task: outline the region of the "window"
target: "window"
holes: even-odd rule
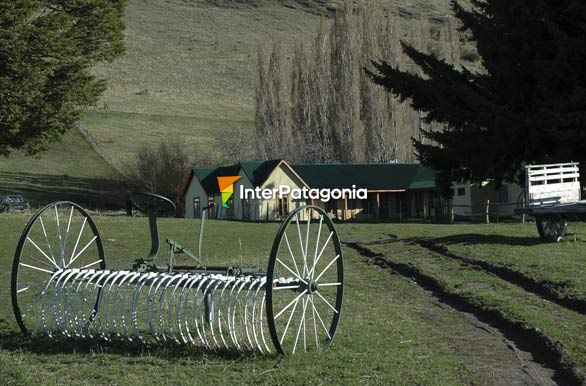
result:
[[[197,197],[197,196],[193,198],[193,206],[194,218],[196,218],[196,219],[201,217],[201,208],[200,197]]]
[[[242,201],[242,220],[247,221],[251,220],[250,219],[250,200],[245,198],[243,198]]]
[[[216,211],[215,206],[213,206],[208,209],[208,214],[207,218],[215,218],[216,216]],[[208,197],[208,206],[214,205],[214,198],[212,197]]]
[[[463,186],[462,188],[458,188],[457,193],[458,191],[458,196],[464,196],[466,194],[466,190]]]
[[[282,218],[286,217],[289,213],[289,204],[288,197],[284,196],[286,197],[281,198],[277,198],[277,205],[278,217],[282,219]]]

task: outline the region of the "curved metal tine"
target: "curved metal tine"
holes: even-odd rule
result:
[[[183,297],[186,289],[190,282],[193,278],[193,275],[186,273],[187,276],[179,292],[177,300],[175,304],[175,310],[178,335],[181,340],[177,339],[175,340],[179,343],[187,343],[185,335],[183,332],[183,323],[181,318],[182,316],[183,304]]]
[[[193,344],[197,344],[191,333],[190,324],[191,320],[189,311],[190,305],[193,310],[194,316],[193,320],[195,324],[195,328],[197,329],[197,321],[195,315],[196,312],[194,303],[195,303],[197,298],[195,297],[193,302],[188,301],[191,297],[192,289],[194,292],[193,286],[197,284],[203,277],[199,274],[194,274],[187,287],[184,303],[185,313],[185,325],[186,335],[189,342]]]
[[[256,309],[257,301],[257,296],[261,288],[263,288],[264,284],[266,281],[266,277],[263,277],[259,279],[258,278],[256,290],[253,297],[252,301],[251,324],[254,341],[259,351],[263,354],[263,349],[259,342],[256,327],[257,321],[255,313]]]
[[[93,295],[95,290],[98,286],[99,280],[105,275],[107,271],[105,270],[103,271],[96,271],[90,276],[86,282],[82,292],[84,299],[94,299]],[[92,305],[90,301],[88,304],[90,306],[89,313],[87,319],[83,321],[84,325],[81,331],[82,331],[81,336],[84,337],[86,333],[89,337],[93,337],[91,329],[94,319],[98,316],[95,313],[95,307],[98,302],[101,302],[101,299],[96,299]],[[90,289],[90,295],[86,296],[88,288]],[[101,294],[98,290],[98,296],[101,296]],[[96,282],[92,285],[95,278]],[[83,332],[83,328],[85,328],[85,333]]]
[[[232,320],[231,316],[231,312],[232,302],[234,291],[241,283],[241,279],[236,277],[231,287],[227,302],[226,303],[226,316],[228,328],[228,332],[231,339],[234,345],[238,349],[240,349],[240,346],[235,335],[235,331]]]
[[[315,275],[315,270],[317,267],[317,263],[318,263],[326,248],[334,233],[335,232],[331,231],[323,246],[314,262],[312,269],[311,269],[309,274],[312,279]]]
[[[125,291],[124,295],[120,296],[120,291],[123,290],[123,286],[124,282],[128,279],[133,276],[134,272],[130,271],[124,271],[124,273],[120,279],[116,286],[116,294],[112,302],[111,310],[111,314],[112,328],[117,337],[122,336],[121,332],[122,330],[118,328],[117,321],[117,305],[118,301],[125,297]],[[126,301],[122,301],[123,305],[121,314],[123,319],[126,307],[125,302]],[[127,292],[128,286],[124,286],[124,288]],[[122,324],[121,320],[120,327]]]
[[[167,324],[169,329],[169,333],[170,337],[176,341],[176,343],[181,343],[174,333],[173,328],[173,321],[177,322],[179,328],[180,323],[179,322],[179,314],[180,300],[176,304],[176,299],[175,295],[180,285],[190,278],[188,273],[186,273],[181,275],[180,279],[177,282],[170,297],[170,301],[168,305],[168,311]],[[173,319],[172,311],[173,311],[175,318]]]
[[[210,348],[211,346],[207,338],[206,331],[206,322],[204,318],[205,310],[205,299],[206,293],[209,287],[214,283],[215,279],[211,275],[208,282],[203,288],[202,286],[202,291],[201,300],[199,306],[199,313],[202,333],[203,339],[207,348]]]
[[[73,333],[77,336],[83,336],[83,325],[79,322],[82,318],[81,315],[85,315],[85,311],[91,312],[92,310],[87,310],[86,305],[89,305],[85,297],[85,292],[80,290],[82,285],[86,283],[87,280],[93,277],[96,273],[94,269],[90,269],[86,271],[84,275],[78,279],[79,281],[75,290],[75,294],[78,296],[75,299],[75,308],[74,310],[75,318],[73,322]],[[80,308],[84,309],[83,310],[80,315]]]
[[[202,321],[201,327],[199,324],[198,319],[203,320],[203,315],[200,319],[199,315],[201,315],[201,306],[203,302],[203,297],[199,302],[200,296],[200,289],[202,289],[204,284],[209,280],[209,276],[203,276],[202,280],[198,284],[198,285],[194,294],[194,318],[199,339],[204,347],[209,347],[204,333],[202,331],[206,328]]]
[[[252,290],[255,284],[259,283],[259,279],[251,279],[251,283],[248,287],[246,291],[244,303],[244,315],[243,313],[244,326],[246,334],[249,344],[251,350],[254,350],[255,348],[250,335],[248,319],[248,302],[249,298],[252,293]]]
[[[169,274],[171,278],[162,288],[160,300],[159,305],[159,325],[163,341],[167,342],[167,336],[170,335],[168,330],[166,334],[166,328],[168,329],[170,321],[165,319],[165,315],[169,313],[170,308],[172,308],[172,299],[169,298],[169,293],[167,290],[172,284],[174,282],[181,279],[182,276],[178,274]]]
[[[57,303],[61,311],[55,317],[55,323],[57,328],[63,335],[68,336],[67,331],[65,324],[68,312],[67,307],[69,296],[67,288],[67,284],[70,279],[75,276],[80,272],[73,270],[72,269],[65,277],[61,283],[59,290],[59,296],[57,300]]]
[[[60,312],[57,311],[58,306],[57,305],[57,297],[61,298],[62,292],[60,288],[59,289],[59,284],[63,282],[67,277],[74,273],[70,270],[66,270],[64,274],[60,276],[58,280],[56,281],[51,301],[52,311],[52,323],[59,329],[59,320],[58,322]],[[46,328],[46,334],[50,337],[52,337],[52,333]]]
[[[131,308],[128,307],[127,301],[128,297],[127,297],[129,290],[131,286],[136,289],[133,282],[136,278],[140,276],[140,273],[136,272],[129,272],[131,273],[121,281],[120,286],[125,283],[124,293],[121,299],[122,306],[120,307],[121,311],[121,321],[122,333],[118,334],[119,336],[123,333],[128,340],[132,342],[132,338],[130,335],[129,337],[128,328],[126,323],[128,315],[130,317]]]
[[[132,285],[133,290],[132,293],[132,298],[130,302],[130,306],[128,308],[128,315],[132,329],[133,329],[136,337],[144,343],[142,336],[138,330],[138,321],[137,323],[138,314],[136,306],[137,306],[138,299],[140,296],[140,292],[144,286],[147,278],[149,278],[150,273],[142,273],[136,272],[135,276],[127,284],[128,288]],[[124,332],[127,337],[130,341],[134,341],[134,337],[129,330],[128,326],[125,321],[123,324]]]
[[[44,287],[39,294],[35,296],[31,303],[28,306],[26,312],[22,315],[23,319],[27,318],[31,319],[33,326],[29,331],[30,336],[35,336],[40,327],[42,323],[44,331],[44,323],[43,316],[45,312],[46,305],[45,304],[46,295],[49,291],[49,288],[56,275],[58,275],[60,271],[56,271],[46,280],[42,283],[37,284]],[[36,312],[32,311],[35,310]]]
[[[156,279],[157,273],[149,272],[151,273],[141,274],[141,275],[138,281],[140,283],[135,290],[131,307],[132,323],[135,335],[144,343],[146,343],[144,338],[140,331],[138,324],[138,319],[139,315],[137,306],[138,306],[140,297],[140,293],[144,287],[148,282],[149,279],[152,279],[153,283]],[[151,300],[150,293],[152,286],[152,281],[149,287],[149,292],[146,297],[144,305],[145,309],[143,313],[147,320],[145,322],[145,327],[148,323],[148,314]]]
[[[190,278],[187,281],[182,289],[180,296],[180,303],[183,303],[183,307],[179,309],[179,313],[178,317],[180,321],[179,324],[179,330],[184,343],[195,343],[189,329],[189,305],[188,299],[190,298],[190,294],[192,287],[200,277],[199,274],[191,274]],[[181,312],[182,308],[184,316],[183,325],[181,322]],[[183,330],[182,325],[184,326],[185,334]]]
[[[213,294],[213,288],[218,285],[218,280],[216,276],[212,276],[210,283],[206,287],[203,293],[200,309],[203,305],[204,309],[203,312],[200,313],[204,338],[207,340],[206,331],[206,324],[209,326],[210,332],[215,345],[217,348],[219,346],[214,334],[213,327],[213,317],[209,317],[213,314],[213,302],[208,303],[209,310],[205,310],[206,295]],[[205,314],[205,318],[209,320],[204,321],[204,313]]]
[[[103,322],[99,325],[102,327],[101,333],[102,337],[106,340],[110,340],[111,324],[112,319],[111,314],[112,293],[118,289],[113,287],[117,279],[122,276],[127,272],[125,271],[113,271],[106,279],[102,285],[102,291],[104,294],[103,296],[102,317]]]
[[[163,312],[162,308],[164,299],[165,289],[169,282],[173,280],[173,276],[166,273],[162,274],[163,277],[158,283],[154,293],[154,299],[158,299],[158,311],[159,309],[158,318],[158,324],[159,330],[157,331],[156,327],[153,327],[157,324],[153,319],[152,323],[153,329],[153,333],[157,340],[163,339],[163,341],[166,341],[166,338],[162,329],[162,322]],[[158,294],[160,289],[160,295]],[[151,313],[151,319],[152,317],[152,311]],[[165,283],[165,285],[162,284]]]
[[[159,313],[160,311],[160,305],[161,299],[157,294],[161,285],[166,281],[172,279],[172,276],[170,276],[165,273],[158,273],[150,287],[149,291],[149,295],[147,317],[150,331],[157,341],[160,341],[159,333],[157,332],[153,318],[153,308],[155,304],[157,297],[159,298]],[[154,292],[151,293],[151,291],[154,287]]]
[[[217,288],[223,283],[221,275],[217,275],[215,280],[216,280],[213,286],[208,287],[211,296],[212,296],[210,301],[208,313],[206,313],[206,318],[209,317],[210,328],[210,332],[212,335],[212,339],[214,340],[214,344],[216,348],[220,348],[220,344],[216,338],[216,334],[214,332],[214,308],[215,306],[214,301],[215,301],[213,297],[215,293]]]
[[[232,326],[234,335],[237,340],[238,336],[237,334],[238,332],[238,328],[236,325],[236,314],[238,307],[239,309],[241,305],[240,298],[240,293],[247,283],[246,279],[241,279],[242,282],[237,291],[236,294],[235,302],[233,302],[231,319],[232,317]],[[239,343],[237,348],[241,349],[241,347]],[[241,316],[242,314],[242,310],[240,310]]]
[[[267,342],[265,334],[265,330],[263,320],[264,315],[265,315],[264,311],[266,302],[266,292],[265,290],[262,297],[259,315],[260,315],[259,323],[260,329],[260,334],[264,345],[268,353],[272,353]]]
[[[41,321],[43,329],[47,334],[48,328],[45,317],[46,314],[50,305],[48,302],[49,298],[48,295],[51,289],[53,291],[50,298],[52,299],[55,291],[55,287],[53,283],[55,283],[60,279],[63,274],[63,270],[59,270],[52,274],[47,284],[45,289],[42,293],[42,298],[39,300],[42,301],[41,306]],[[37,329],[36,327],[32,335],[36,333]]]
[[[65,321],[64,325],[67,332],[67,336],[71,336],[69,332],[70,330],[73,335],[76,335],[75,330],[77,315],[77,305],[79,301],[79,292],[73,289],[75,286],[76,282],[78,282],[76,289],[81,285],[83,278],[88,275],[88,271],[79,271],[70,282],[68,291],[74,299],[72,302],[70,296],[67,297],[66,305],[66,309],[69,310],[65,315]]]
[[[224,284],[224,285],[220,293],[219,300],[217,303],[217,321],[219,333],[220,336],[225,349],[228,351],[229,347],[224,336],[224,332],[222,328],[222,315],[224,310],[222,306],[226,303],[224,296],[226,288],[234,282],[235,278],[233,277],[228,277]],[[223,318],[226,319],[224,322],[226,324],[228,318]],[[229,326],[228,329],[229,331]]]

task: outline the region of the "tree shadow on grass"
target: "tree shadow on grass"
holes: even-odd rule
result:
[[[493,235],[470,233],[463,234],[460,234],[434,238],[418,238],[421,240],[432,242],[436,244],[451,245],[459,244],[462,245],[474,245],[478,244],[491,245],[528,246],[532,246],[550,243],[552,242],[550,241],[542,239],[537,236],[533,237],[504,235]]]
[[[23,172],[9,172],[1,171],[0,176],[0,195],[15,194],[20,194],[31,203],[31,206],[36,207],[55,201],[63,200],[72,201],[91,209],[111,209],[123,207],[125,194],[123,184],[116,179],[76,177],[65,175],[38,174]]]
[[[21,332],[9,331],[2,331],[0,335],[0,346],[2,350],[26,352],[45,355],[76,354],[84,355],[105,354],[127,356],[152,356],[164,359],[171,359],[188,358],[198,360],[218,359],[227,361],[252,360],[262,355],[263,358],[278,357],[278,354],[261,354],[255,351],[241,351],[221,349],[206,349],[202,347],[177,343],[168,341],[161,343],[154,342],[150,344],[143,343],[139,340],[130,341],[119,338],[109,341],[96,338],[76,338],[59,335],[51,337],[45,336],[39,336],[31,338],[23,336]]]

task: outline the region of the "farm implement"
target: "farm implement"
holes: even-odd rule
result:
[[[341,246],[335,227],[324,211],[317,206],[301,206],[290,213],[283,221],[272,244],[266,272],[253,267],[219,266],[205,265],[202,253],[205,219],[209,206],[202,211],[197,254],[173,240],[167,239],[168,259],[165,265],[156,261],[161,245],[157,219],[174,213],[174,204],[164,197],[148,193],[133,193],[130,200],[135,208],[148,216],[151,240],[150,254],[135,260],[131,269],[108,269],[102,239],[95,223],[87,211],[75,203],[63,201],[50,204],[39,210],[28,222],[18,243],[14,258],[11,287],[13,308],[18,325],[25,335],[53,337],[60,334],[69,337],[138,340],[146,344],[171,341],[183,344],[199,345],[211,349],[223,349],[285,354],[318,349],[331,345],[337,331],[342,309],[344,273]]]

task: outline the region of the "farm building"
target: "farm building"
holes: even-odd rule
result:
[[[455,183],[452,187],[452,208],[455,215],[465,217],[484,216],[488,205],[488,210],[491,215],[512,215],[514,210],[522,205],[523,189],[518,184],[508,183],[504,183],[500,188],[496,189],[494,183],[488,181],[481,184],[461,183]]]
[[[433,215],[435,192],[435,173],[430,169],[417,164],[290,164],[283,160],[269,161],[241,161],[234,165],[212,168],[193,168],[185,194],[186,218],[199,218],[203,207],[213,202],[215,207],[209,214],[211,218],[251,221],[276,221],[282,219],[291,211],[301,205],[310,204],[321,206],[333,217],[342,220],[352,220],[426,218]],[[277,196],[268,198],[256,197],[241,197],[241,189],[274,189],[284,184],[293,189],[366,189],[366,197],[332,199],[326,202],[316,199],[295,198],[290,195],[282,197]],[[239,180],[234,183],[234,194],[228,203],[228,208],[221,206],[221,194],[217,181],[217,176],[240,176]]]

